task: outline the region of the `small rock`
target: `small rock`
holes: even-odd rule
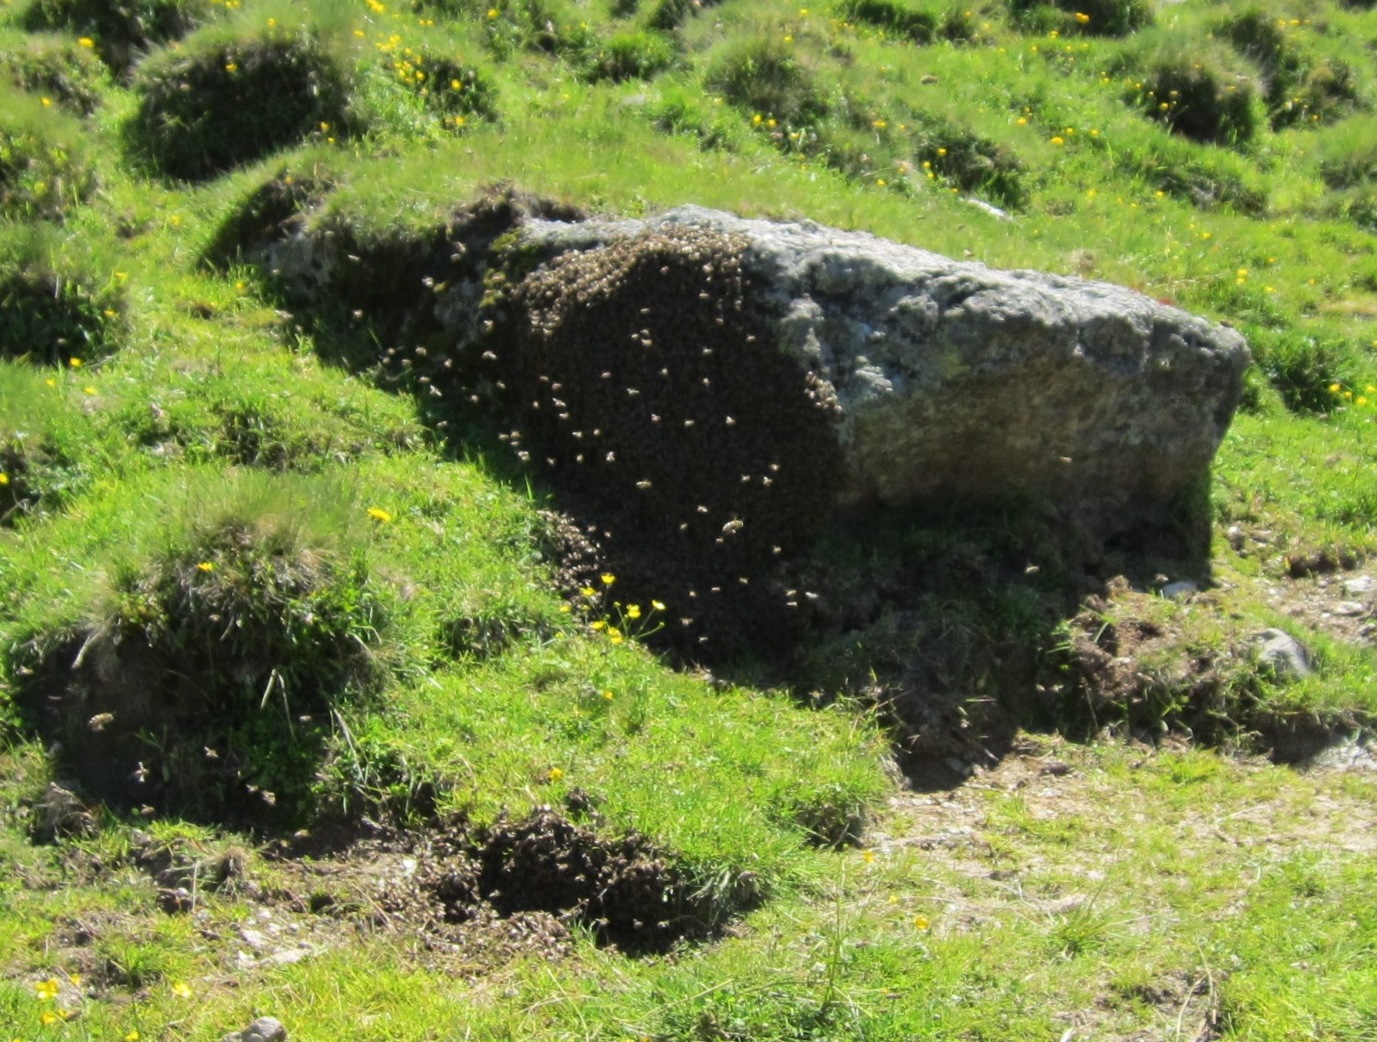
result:
[[[222,1038],[221,1042],[284,1042],[287,1038],[287,1031],[280,1021],[273,1017],[266,1016],[259,1018],[241,1031],[229,1033]]]
[[[1230,527],[1226,534],[1226,538],[1232,548],[1237,552],[1242,550],[1245,544],[1245,534],[1243,530],[1239,525],[1235,524]]]
[[[1377,578],[1366,575],[1361,575],[1345,581],[1344,585],[1346,594],[1355,597],[1359,597],[1377,591]]]
[[[1200,588],[1197,583],[1189,580],[1171,582],[1161,588],[1162,597],[1175,601],[1184,599],[1199,592]]]
[[[1365,613],[1367,609],[1363,603],[1356,601],[1341,601],[1333,604],[1330,610],[1333,614],[1345,617],[1354,617],[1359,616]]]
[[[1307,676],[1312,672],[1308,652],[1302,644],[1284,631],[1272,627],[1253,636],[1259,643],[1259,662],[1268,665],[1278,680],[1292,680]]]

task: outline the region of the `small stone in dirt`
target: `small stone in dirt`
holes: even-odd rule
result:
[[[1364,614],[1367,610],[1365,605],[1358,601],[1341,601],[1333,604],[1330,610],[1333,614],[1345,617],[1355,617]]]
[[[1282,681],[1298,679],[1307,676],[1312,672],[1308,650],[1292,636],[1279,629],[1272,628],[1260,632],[1253,638],[1259,642],[1259,662],[1269,666],[1277,679]]]
[[[1377,592],[1377,578],[1366,575],[1362,575],[1344,581],[1345,592],[1351,597],[1360,597],[1366,594]]]
[[[223,1037],[222,1042],[284,1042],[287,1038],[287,1031],[280,1021],[273,1017],[265,1016],[257,1019],[242,1031],[232,1032]]]
[[[1162,596],[1173,601],[1181,600],[1198,593],[1200,589],[1198,584],[1189,580],[1173,581],[1162,587],[1161,592]]]

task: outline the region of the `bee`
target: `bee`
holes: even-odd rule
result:
[[[740,531],[744,526],[744,521],[734,518],[723,525],[721,530],[724,535],[733,535]]]
[[[106,726],[112,722],[115,718],[113,713],[106,712],[93,715],[88,721],[87,726],[93,732],[102,732]]]

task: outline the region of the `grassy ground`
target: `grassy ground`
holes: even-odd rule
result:
[[[1377,1038],[1372,781],[1363,747],[1377,704],[1372,551],[1377,548],[1376,15],[1361,3],[983,4],[518,0],[322,3],[6,0],[0,20],[0,1033],[18,1040],[213,1039],[271,1013],[298,1039],[575,1038]],[[1109,279],[1240,327],[1255,350],[1245,401],[1211,474],[1208,575],[1170,546],[1108,553],[1087,578],[1027,516],[895,522],[859,552],[834,540],[818,552],[840,620],[882,573],[913,577],[912,592],[861,624],[833,621],[787,666],[750,660],[679,668],[652,649],[686,607],[625,593],[614,571],[562,574],[572,545],[546,489],[489,435],[449,419],[381,354],[406,332],[373,296],[308,313],[234,250],[269,182],[319,201],[311,220],[378,256],[409,257],[460,206],[499,182],[581,209],[641,213],[684,202],[860,229],[963,258]],[[1291,680],[1259,661],[1256,634],[1271,627],[1299,638],[1315,670]],[[1263,761],[1358,736],[1308,771]],[[1201,588],[1176,602],[1153,591],[1178,578]]]

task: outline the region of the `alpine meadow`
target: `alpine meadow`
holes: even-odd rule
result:
[[[621,0],[0,0],[0,1042],[912,1042],[931,1040],[1377,1040],[1377,7],[1357,0]],[[918,392],[932,426],[909,438],[863,410]],[[1026,362],[1066,327],[1068,363]],[[932,349],[895,362],[897,330]]]

